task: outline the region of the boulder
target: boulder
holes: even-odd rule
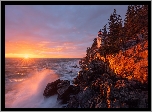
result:
[[[68,90],[69,86],[65,86],[65,87],[60,88],[57,90],[58,98],[57,99],[62,101],[62,103],[67,103],[68,99],[69,100],[70,91],[69,88]]]
[[[46,97],[53,96],[51,95],[57,94],[57,85],[62,81],[59,79],[51,83],[48,83],[44,91],[43,95]]]
[[[79,93],[80,89],[80,86],[78,86],[70,85],[70,81],[66,80],[61,80],[59,79],[51,83],[48,83],[44,91],[43,95],[46,97],[53,96],[51,95],[58,94],[58,99],[61,100],[61,103],[68,103],[66,102],[70,99],[70,95],[74,95]]]
[[[70,85],[70,81],[66,80],[61,80],[57,85],[57,89],[68,86]]]
[[[58,98],[56,99],[61,100],[61,103],[67,103],[67,102],[69,99],[69,97],[71,93],[71,88],[73,87],[69,87],[73,85],[70,85],[70,81],[66,80],[64,80],[60,82],[57,86],[58,89],[57,90]]]
[[[78,86],[76,86],[70,85],[70,81],[64,80],[65,81],[60,81],[62,82],[57,85],[58,89],[57,91],[58,97],[58,99],[62,100],[62,103],[68,103],[66,102],[70,99],[70,95],[72,95],[76,94],[80,91],[80,87]]]

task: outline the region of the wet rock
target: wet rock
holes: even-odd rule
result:
[[[66,80],[61,80],[59,79],[51,83],[48,83],[44,91],[43,95],[46,97],[53,96],[51,95],[58,94],[58,99],[62,100],[62,103],[66,103],[69,99],[69,96],[72,94],[76,94],[80,91],[80,87],[78,86],[76,86],[70,85],[70,81]]]
[[[62,81],[59,79],[51,83],[48,83],[44,91],[43,95],[46,97],[53,96],[51,95],[57,94],[57,85]]]
[[[58,96],[58,98],[56,99],[60,100],[58,99],[62,100],[62,103],[66,103],[69,99],[70,92],[68,88],[70,87],[68,86],[60,88],[57,90]]]
[[[66,80],[64,80],[60,82],[57,86],[58,90],[57,88],[58,99],[62,100],[62,103],[66,103],[70,98],[70,94],[71,95],[77,94],[80,90],[80,87],[78,86],[70,85],[70,81]]]
[[[67,101],[68,99],[69,101],[69,96],[71,92],[71,88],[70,85],[71,87],[70,82],[71,81],[65,80],[61,81],[57,86],[58,90],[57,88],[58,99],[61,99],[62,101],[62,103],[66,103]]]
[[[61,80],[60,83],[57,84],[57,87],[58,89],[63,87],[68,86],[70,85],[70,81],[66,80]]]

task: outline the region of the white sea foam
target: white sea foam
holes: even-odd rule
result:
[[[53,97],[45,98],[44,99],[43,93],[45,88],[47,84],[48,83],[54,81],[59,78],[54,72],[48,69],[46,69],[29,76],[29,78],[15,85],[13,90],[5,94],[5,98],[6,102],[5,104],[6,108],[49,108],[60,107],[57,100],[57,95],[51,96]]]
[[[57,101],[57,95],[52,96],[48,98],[44,98],[43,93],[45,88],[47,84],[56,80],[60,78],[62,80],[68,80],[72,83],[73,78],[77,76],[77,72],[80,70],[79,65],[79,59],[38,59],[40,60],[35,60],[35,64],[32,65],[25,69],[19,66],[21,68],[16,68],[17,64],[10,64],[14,62],[12,59],[8,64],[12,65],[10,69],[10,67],[6,69],[5,78],[5,107],[8,108],[59,108],[63,106],[65,106],[60,104],[59,105],[59,101]]]
[[[60,74],[60,79],[63,80],[69,80],[71,83],[72,85],[72,80],[76,77],[78,72],[80,71],[79,65],[78,61],[79,63],[78,59],[77,61],[71,61],[65,62],[61,62],[60,65],[59,65],[57,70],[56,73]]]

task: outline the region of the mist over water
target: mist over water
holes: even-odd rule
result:
[[[78,61],[74,60],[75,61],[66,61],[66,63],[61,61],[62,62],[55,63],[59,66],[56,66],[56,70],[52,70],[50,66],[50,69],[49,66],[45,68],[41,67],[43,68],[40,70],[34,70],[29,73],[25,76],[21,76],[17,75],[21,78],[19,78],[18,79],[16,75],[16,81],[14,77],[13,78],[15,80],[12,80],[12,79],[12,75],[10,79],[8,76],[6,78],[12,81],[6,82],[5,88],[7,91],[5,94],[5,107],[8,108],[59,108],[63,106],[61,105],[60,104],[58,100],[57,102],[57,95],[52,96],[48,98],[44,98],[43,93],[45,88],[47,84],[56,80],[60,78],[61,79],[67,79],[68,81],[68,78],[72,80],[76,76],[78,69],[79,68],[74,68],[72,65],[78,64]],[[25,80],[20,80],[20,79],[24,79]],[[70,65],[69,63],[71,63],[71,65]],[[67,68],[66,66],[67,64]],[[69,67],[71,66],[71,68]],[[6,73],[5,74],[6,76]]]
[[[47,69],[36,73],[32,76],[22,82],[15,85],[14,85],[15,90],[7,94],[6,95],[6,107],[22,108],[28,108],[45,107],[50,107],[50,106],[54,107],[56,105],[52,105],[53,104],[55,104],[56,100],[56,96],[50,97],[51,100],[46,99],[46,100],[44,99],[43,92],[48,82],[51,82],[56,80],[57,78],[58,80],[58,76],[53,73],[53,71]],[[53,99],[53,103],[52,104],[51,103]]]

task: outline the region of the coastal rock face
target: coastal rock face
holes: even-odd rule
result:
[[[87,48],[86,52],[86,56],[79,61],[79,68],[81,69],[76,77],[73,81],[74,85],[70,85],[69,81],[65,80],[60,81],[56,86],[55,90],[58,95],[58,99],[64,101],[61,103],[67,103],[67,107],[66,105],[65,108],[148,108],[148,48],[148,28],[145,20],[146,25],[138,24],[136,26],[136,31],[129,30],[128,33],[125,33],[125,30],[135,22],[126,22],[126,27],[122,27],[122,23],[116,20],[115,21],[115,17],[118,17],[118,20],[120,15],[114,14],[110,16],[111,20],[110,19],[110,24],[111,31],[109,32],[106,31],[106,25],[104,26],[102,36],[101,35],[101,28],[98,33],[98,37],[94,39],[92,46]],[[140,10],[134,10],[137,16],[139,21],[143,20],[138,18],[142,17],[137,15],[145,14],[143,17],[147,17],[148,6],[146,5],[140,6],[128,6],[128,13],[130,13],[132,8],[138,9]],[[98,39],[100,36],[103,44],[100,47]],[[69,74],[73,74],[73,71],[70,71]],[[72,66],[73,68],[77,68],[77,66]],[[132,16],[127,18],[132,19]],[[113,11],[116,12],[116,10]]]
[[[56,80],[55,82],[49,83],[44,91],[44,96],[50,96],[54,94],[58,94],[58,100],[60,100],[62,104],[63,103],[68,105],[63,108],[148,108],[148,83],[143,83],[137,80],[133,80],[133,79],[129,80],[127,77],[123,77],[116,74],[109,66],[105,68],[106,62],[105,64],[103,60],[94,59],[96,60],[89,61],[89,59],[84,65],[84,60],[80,62],[81,69],[78,74],[76,78],[74,78],[73,83],[75,85],[70,85],[70,81],[66,80]]]
[[[136,80],[128,80],[127,78],[117,77],[113,75],[106,73],[102,73],[104,74],[94,74],[98,77],[97,78],[91,81],[88,80],[88,83],[89,82],[87,86],[84,86],[83,83],[79,82],[82,80],[77,80],[77,84],[79,85],[81,89],[80,92],[70,99],[68,104],[66,108],[109,108],[148,108],[148,84],[143,84],[140,82]]]
[[[77,85],[70,85],[70,81],[66,80],[61,80],[59,79],[53,82],[48,84],[45,89],[43,95],[48,97],[55,94],[59,95],[57,99],[61,101],[63,104],[67,103],[67,106],[63,107],[65,108],[147,108],[148,106],[148,89],[146,88],[148,85],[135,80],[130,81],[127,79],[119,77],[114,76],[107,73],[102,73],[104,74],[96,74],[97,77],[91,81],[90,80],[86,81],[87,85],[82,82],[83,78],[78,80]],[[87,78],[87,73],[86,76]]]
[[[65,108],[147,108],[148,106],[148,84],[146,83],[142,83],[136,80],[128,80],[127,78],[123,78],[116,75],[112,73],[103,72],[105,68],[100,64],[100,70],[95,70],[99,68],[95,68],[91,69],[91,68],[87,70],[85,69],[80,71],[77,77],[73,79],[73,83],[76,85],[70,85],[70,81],[66,80],[61,80],[59,79],[47,85],[44,91],[44,96],[50,96],[56,94],[58,95],[57,99],[61,101],[63,104],[67,103],[67,106],[63,107]],[[94,66],[98,66],[98,63],[93,63],[97,65]]]

